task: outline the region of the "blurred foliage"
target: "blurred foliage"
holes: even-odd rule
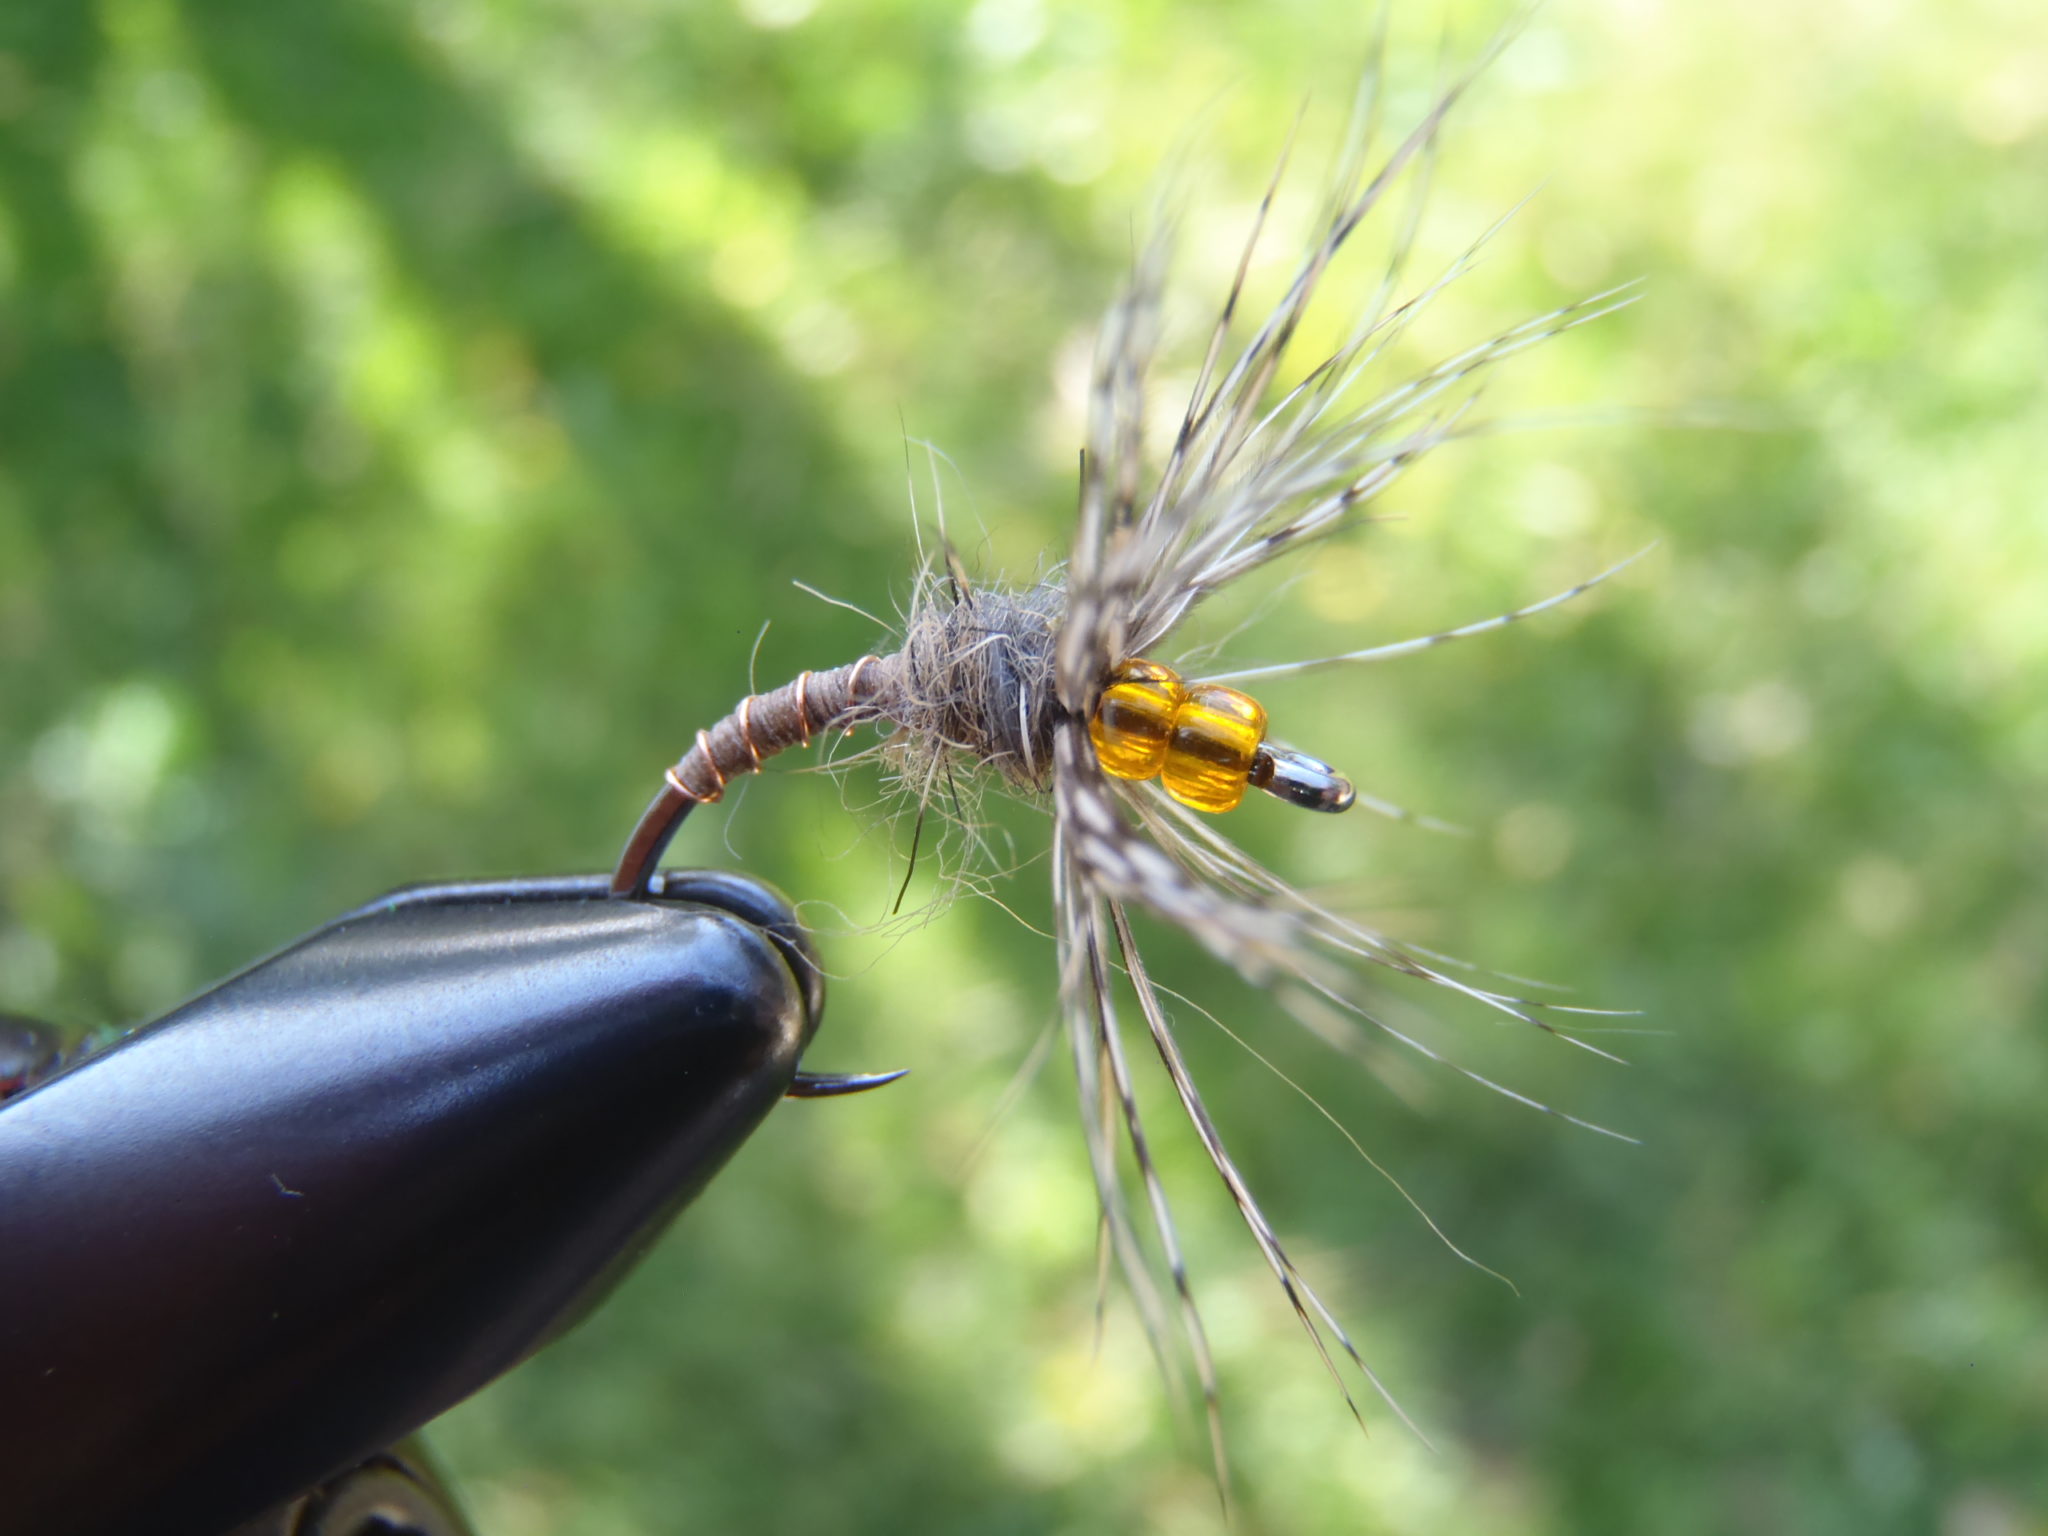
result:
[[[1319,1056],[1252,998],[1162,936],[1154,964],[1273,1054],[1517,1294],[1449,1255],[1321,1117],[1212,1030],[1188,1027],[1220,1118],[1295,1248],[1438,1447],[1432,1454],[1378,1409],[1359,1437],[1166,1103],[1153,1109],[1221,1362],[1248,1531],[2036,1533],[2048,1529],[2048,1006],[2048,539],[2038,447],[2048,436],[2048,27],[2027,3],[1554,0],[1490,72],[1449,132],[1422,251],[1442,261],[1534,191],[1475,271],[1433,306],[1409,363],[1612,281],[1645,278],[1641,304],[1515,363],[1488,411],[1546,427],[1458,444],[1388,501],[1403,518],[1333,547],[1235,648],[1254,660],[1439,629],[1549,593],[1655,537],[1660,550],[1613,587],[1505,637],[1274,690],[1275,719],[1386,797],[1474,827],[1466,839],[1253,807],[1233,829],[1281,867],[1363,904],[1396,931],[1646,1012],[1625,1071],[1414,997],[1468,1061],[1645,1143],[1594,1138],[1401,1062],[1380,1083]],[[764,685],[859,654],[876,628],[791,581],[887,614],[915,559],[905,464],[927,520],[935,486],[977,566],[1024,574],[1062,548],[1088,337],[1163,184],[1184,215],[1178,351],[1185,358],[1300,102],[1310,103],[1280,223],[1299,231],[1368,44],[1357,6],[898,0],[10,0],[0,22],[0,1004],[84,1026],[143,1016],[338,909],[410,880],[603,866],[663,764],[757,674]],[[441,1425],[438,1436],[488,1533],[1218,1530],[1199,1431],[1177,1423],[1119,1298],[1095,1347],[1092,1201],[1064,1073],[1047,1069],[1005,1117],[997,1105],[1053,1010],[1050,944],[977,900],[884,929],[908,834],[865,772],[840,782],[778,768],[678,849],[757,871],[808,900],[839,974],[821,1062],[918,1070],[875,1099],[785,1109],[600,1316]],[[1399,119],[1441,80],[1439,10],[1398,6],[1389,68]],[[1006,902],[1043,924],[1042,822],[1020,811]],[[1484,42],[1485,16],[1454,25],[1453,55]]]

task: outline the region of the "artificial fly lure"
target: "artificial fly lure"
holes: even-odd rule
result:
[[[1380,392],[1361,387],[1429,300],[1462,271],[1471,253],[1403,299],[1399,292],[1440,127],[1472,76],[1453,86],[1368,174],[1380,85],[1373,71],[1314,238],[1273,311],[1241,337],[1237,309],[1281,176],[1267,186],[1164,463],[1148,466],[1143,430],[1162,301],[1166,245],[1155,240],[1103,322],[1090,381],[1076,536],[1064,569],[1022,591],[972,583],[948,549],[944,575],[926,570],[906,619],[900,647],[745,698],[671,767],[619,860],[612,891],[627,898],[647,890],[682,818],[778,753],[870,722],[888,729],[906,780],[930,793],[950,763],[988,770],[1050,809],[1059,992],[1102,1220],[1156,1354],[1166,1360],[1176,1326],[1196,1371],[1225,1488],[1214,1365],[1137,1104],[1125,1039],[1130,1006],[1254,1241],[1355,1416],[1361,1411],[1339,1365],[1347,1359],[1406,1423],[1406,1416],[1278,1240],[1211,1119],[1130,927],[1133,906],[1175,925],[1333,1044],[1355,1050],[1375,1031],[1531,1108],[1561,1114],[1445,1058],[1371,1011],[1358,982],[1373,965],[1422,980],[1606,1056],[1547,1016],[1573,1010],[1508,994],[1450,974],[1450,963],[1333,913],[1239,850],[1208,818],[1233,809],[1251,788],[1316,812],[1342,813],[1359,797],[1337,769],[1268,737],[1265,708],[1230,684],[1321,666],[1382,660],[1504,627],[1575,598],[1622,566],[1519,610],[1416,639],[1285,665],[1186,678],[1160,660],[1181,623],[1211,594],[1348,526],[1419,457],[1462,432],[1479,376],[1506,358],[1628,302],[1617,289],[1528,320]],[[1385,276],[1342,344],[1289,381],[1284,366],[1310,301],[1339,251],[1402,184],[1411,188]],[[1129,1149],[1150,1215],[1144,1228],[1119,1173],[1119,1138]],[[796,1094],[851,1092],[887,1077],[800,1078]],[[1144,1229],[1161,1251],[1175,1296],[1171,1308],[1150,1276]]]

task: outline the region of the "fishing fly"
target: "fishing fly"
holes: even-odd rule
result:
[[[1618,308],[1628,295],[1611,290],[1527,320],[1385,388],[1374,375],[1425,305],[1468,266],[1470,254],[1413,288],[1405,282],[1428,171],[1445,120],[1473,75],[1447,89],[1410,133],[1374,154],[1382,81],[1371,71],[1314,234],[1271,313],[1247,328],[1238,310],[1286,160],[1261,200],[1168,449],[1146,453],[1147,406],[1160,328],[1168,241],[1153,240],[1102,323],[1089,382],[1076,533],[1064,567],[1024,588],[973,582],[951,550],[921,576],[896,647],[743,699],[671,766],[619,859],[612,891],[627,898],[649,889],[665,847],[684,817],[777,754],[868,723],[883,727],[906,781],[928,798],[953,769],[988,772],[1049,809],[1060,1006],[1104,1228],[1157,1354],[1188,1353],[1204,1398],[1219,1478],[1223,1473],[1215,1368],[1165,1191],[1139,1113],[1128,1038],[1147,1040],[1265,1262],[1355,1416],[1362,1412],[1341,1367],[1347,1360],[1405,1422],[1398,1405],[1276,1235],[1206,1108],[1163,999],[1132,934],[1133,907],[1173,924],[1327,1041],[1360,1051],[1376,1033],[1539,1111],[1561,1113],[1456,1063],[1376,1011],[1363,977],[1374,966],[1402,974],[1606,1056],[1555,1018],[1572,1010],[1494,989],[1439,957],[1339,915],[1241,851],[1217,823],[1254,789],[1317,814],[1390,806],[1358,795],[1342,771],[1269,735],[1266,708],[1236,685],[1319,667],[1375,662],[1502,628],[1572,600],[1622,567],[1514,611],[1418,638],[1281,665],[1186,675],[1166,660],[1181,624],[1212,595],[1345,529],[1427,452],[1465,432],[1480,377],[1509,357]],[[1311,301],[1338,254],[1375,213],[1396,218],[1387,269],[1340,345],[1290,373],[1290,354]],[[849,1092],[878,1078],[806,1079],[798,1092]],[[1147,1242],[1162,1255],[1172,1299],[1151,1278]],[[1119,1170],[1128,1149],[1145,1215]]]

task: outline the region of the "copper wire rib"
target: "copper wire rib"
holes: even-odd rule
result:
[[[742,738],[750,753],[753,769],[758,772],[762,765],[763,758],[752,732],[751,712],[755,697],[751,695],[743,699],[736,713],[739,723]]]
[[[794,681],[764,695],[748,695],[730,714],[697,735],[695,745],[665,773],[663,785],[643,813],[621,855],[610,888],[614,897],[644,896],[670,839],[694,805],[718,801],[730,779],[760,770],[766,759],[790,748],[809,744],[814,735],[836,728],[851,729],[874,715],[876,702],[896,687],[897,659],[866,655],[849,665],[821,673],[803,672]]]
[[[877,658],[870,654],[862,657],[852,664],[851,671],[846,683],[847,693],[850,699],[860,697],[864,671],[871,664],[876,662]]]
[[[711,793],[699,797],[708,802],[721,798],[728,779],[726,774],[719,769],[706,731],[700,729],[697,734],[695,751],[701,757],[705,770],[711,774],[715,781],[715,787]]]

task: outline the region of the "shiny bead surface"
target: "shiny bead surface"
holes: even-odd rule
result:
[[[1114,776],[1137,780],[1152,778],[1164,769],[1175,726],[1175,717],[1188,696],[1178,676],[1169,668],[1151,661],[1133,660],[1120,669],[1116,680],[1104,691],[1090,725],[1091,738],[1104,771]]]
[[[1195,809],[1216,813],[1236,808],[1244,796],[1255,755],[1266,730],[1266,710],[1247,694],[1221,685],[1202,685],[1189,690],[1174,718],[1174,726],[1162,771],[1162,785],[1173,798]]]

